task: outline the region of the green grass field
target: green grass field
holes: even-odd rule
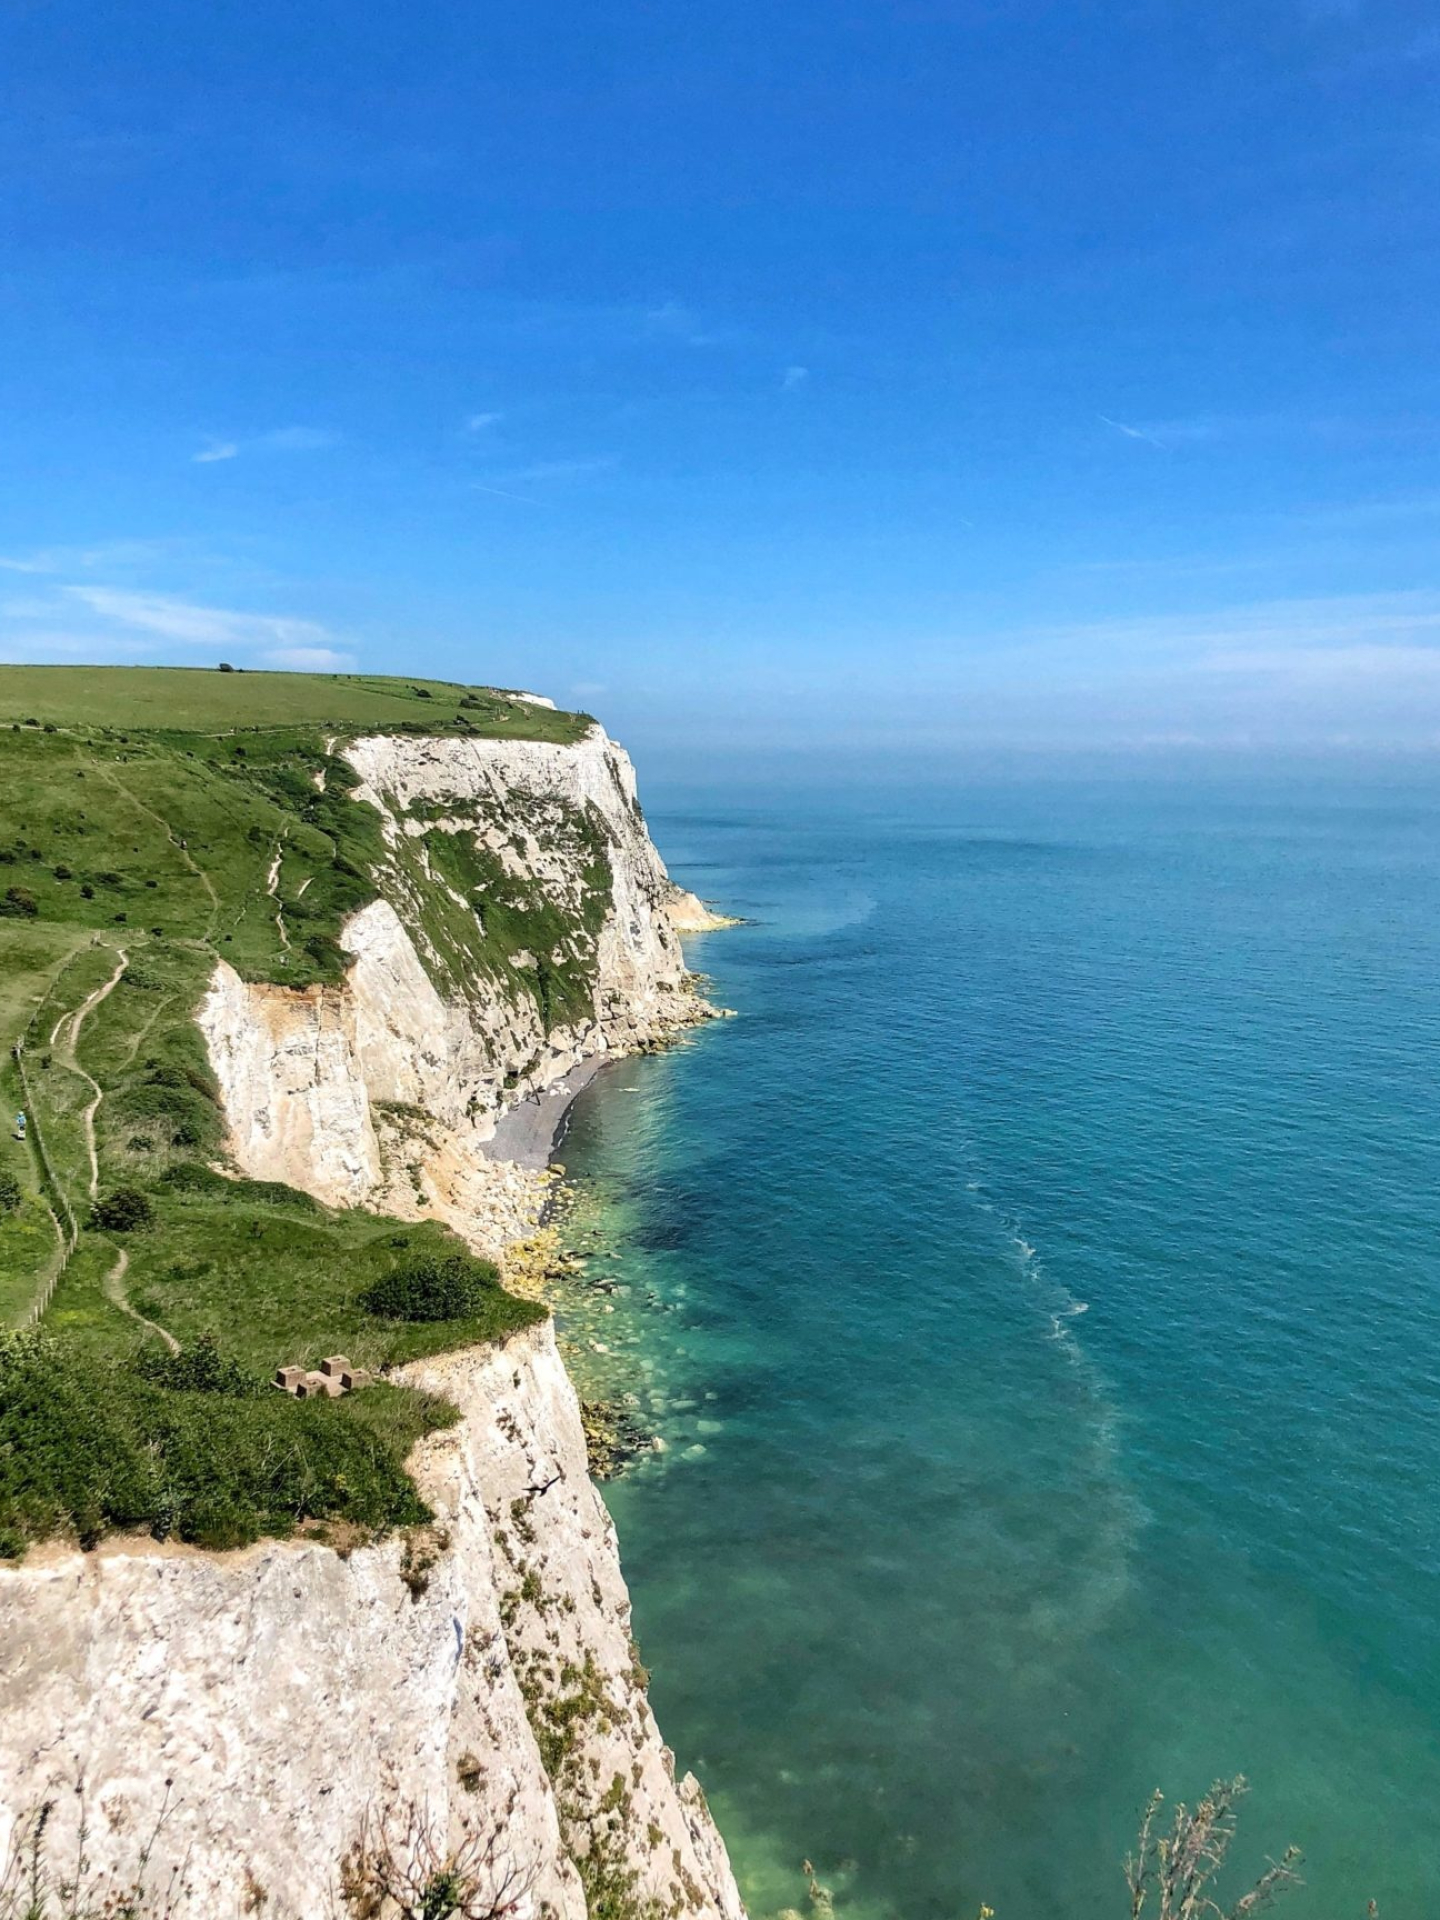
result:
[[[589,725],[587,716],[537,707],[498,690],[430,680],[392,677],[240,671],[225,673],[200,668],[0,666],[0,722],[35,720],[89,731],[100,725],[153,732],[213,733],[261,727],[308,725],[356,734],[406,726],[433,733],[471,726],[484,736],[572,741]]]
[[[353,800],[354,775],[334,747],[369,728],[574,740],[590,723],[487,690],[408,681],[175,669],[0,668],[0,1098],[7,1102],[0,1161],[17,1204],[0,1207],[0,1326],[40,1325],[0,1354],[0,1553],[53,1531],[92,1541],[113,1527],[144,1527],[217,1546],[328,1519],[381,1528],[418,1517],[401,1462],[416,1438],[448,1410],[383,1381],[335,1404],[294,1403],[274,1390],[236,1395],[159,1383],[136,1369],[166,1332],[186,1350],[208,1335],[253,1384],[283,1362],[311,1363],[335,1350],[377,1370],[428,1351],[499,1337],[539,1315],[492,1284],[471,1319],[417,1325],[378,1320],[357,1303],[364,1286],[394,1265],[459,1244],[441,1228],[324,1209],[297,1192],[228,1178],[210,1170],[223,1155],[224,1120],[193,1011],[220,955],[247,978],[303,986],[342,977],[341,922],[385,886],[416,910],[452,989],[493,983],[534,992],[545,1019],[563,1017],[583,994],[609,868],[586,816],[545,815],[531,830],[571,838],[585,880],[573,902],[534,897],[468,844],[434,831],[387,853],[377,813]],[[116,1234],[89,1225],[91,1204],[121,1186],[145,1194],[155,1217],[145,1230]],[[514,964],[521,947],[552,949],[561,933],[571,938],[575,966],[550,974]],[[425,876],[427,858],[484,910],[462,909]],[[23,1144],[10,1123],[23,1106],[31,1121]],[[59,1272],[71,1222],[75,1249]]]

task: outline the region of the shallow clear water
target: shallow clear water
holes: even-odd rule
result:
[[[614,1308],[593,1361],[634,1383],[668,1451],[610,1489],[661,1727],[708,1789],[755,1911],[805,1905],[800,1860],[811,1858],[843,1911],[957,1919],[985,1899],[1006,1920],[1124,1912],[1119,1861],[1150,1788],[1193,1797],[1217,1775],[1244,1770],[1253,1783],[1236,1858],[1253,1867],[1292,1838],[1306,1849],[1308,1888],[1287,1903],[1293,1916],[1432,1913],[1440,1883],[1440,795],[1050,789],[652,803],[652,826],[680,878],[758,923],[690,945],[740,1019],[710,1027],[686,1050],[609,1070],[581,1100],[563,1157],[599,1199]]]

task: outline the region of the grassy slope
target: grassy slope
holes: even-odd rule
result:
[[[339,1349],[372,1366],[494,1335],[533,1319],[536,1310],[492,1288],[476,1321],[400,1327],[367,1316],[355,1296],[379,1272],[430,1247],[455,1247],[445,1230],[326,1210],[289,1190],[205,1177],[223,1142],[223,1123],[193,1011],[219,953],[247,977],[301,985],[340,977],[339,923],[376,891],[369,870],[384,856],[377,816],[349,798],[353,775],[331,752],[335,739],[375,728],[573,741],[589,722],[487,692],[429,682],[161,669],[0,668],[0,905],[14,887],[37,911],[0,917],[0,1097],[32,1110],[31,1142],[0,1136],[0,1163],[26,1190],[20,1208],[0,1217],[0,1323],[20,1324],[56,1262],[56,1233],[44,1205],[37,1131],[55,1184],[84,1230],[97,1171],[99,1193],[132,1184],[152,1196],[157,1225],[122,1237],[85,1230],[44,1316],[58,1343],[40,1368],[10,1369],[10,1435],[33,1460],[6,1453],[5,1394],[0,1391],[0,1548],[56,1526],[94,1538],[110,1524],[148,1524],[219,1545],[327,1512],[379,1526],[415,1516],[397,1461],[446,1411],[385,1384],[338,1403],[297,1404],[274,1392],[250,1399],[163,1392],[137,1379],[130,1361],[156,1321],[184,1344],[205,1333],[254,1374]],[[497,894],[488,928],[466,913],[428,930],[450,971],[488,971],[513,986],[512,952],[545,931],[546,904]],[[407,848],[389,878],[412,904],[432,888]],[[607,874],[598,851],[575,925],[581,949]],[[544,1006],[575,985],[523,976]],[[23,1099],[12,1049],[21,1042],[31,1099]],[[70,1018],[113,980],[72,1039]],[[465,878],[479,889],[496,881],[482,859]],[[545,823],[548,832],[587,833],[582,822]],[[453,840],[430,834],[440,853],[460,858]]]

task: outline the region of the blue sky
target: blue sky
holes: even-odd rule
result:
[[[811,0],[602,5],[148,4],[142,8],[21,0],[0,21],[0,658],[356,665],[527,685],[596,709],[632,745],[922,748],[1440,745],[1440,15],[1390,0]]]

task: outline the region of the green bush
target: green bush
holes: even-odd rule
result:
[[[175,1192],[203,1194],[224,1199],[232,1184],[224,1175],[201,1163],[195,1162],[180,1162],[170,1167],[161,1175],[159,1184]]]
[[[0,1558],[19,1558],[33,1539],[59,1535],[90,1549],[109,1531],[139,1529],[217,1550],[244,1545],[263,1535],[285,1535],[305,1520],[341,1517],[374,1531],[416,1524],[431,1516],[382,1437],[340,1402],[295,1400],[275,1392],[237,1393],[202,1383],[212,1362],[182,1354],[175,1363],[177,1385],[157,1382],[119,1358],[99,1361],[37,1330],[0,1339]],[[215,1355],[215,1376],[224,1381],[228,1363]],[[443,1424],[444,1408],[437,1408],[431,1424]]]
[[[302,1213],[322,1215],[325,1210],[310,1195],[279,1182],[259,1181],[230,1177],[198,1161],[181,1161],[167,1168],[159,1177],[158,1185],[172,1192],[200,1196],[211,1200],[243,1206],[258,1205],[287,1208]]]
[[[92,1204],[88,1223],[94,1230],[123,1232],[147,1229],[154,1223],[154,1208],[149,1196],[136,1187],[120,1186]]]
[[[133,1364],[138,1377],[171,1391],[220,1394],[235,1398],[254,1398],[264,1393],[266,1383],[221,1353],[214,1335],[208,1333],[177,1353],[150,1347],[141,1351]]]
[[[22,1190],[18,1181],[10,1173],[0,1173],[0,1212],[10,1212],[19,1207],[22,1197]]]
[[[33,895],[27,889],[17,886],[10,886],[0,900],[0,916],[13,917],[35,917],[38,913],[38,905]]]
[[[360,1305],[377,1317],[414,1322],[431,1322],[466,1318],[478,1312],[485,1291],[499,1284],[495,1269],[487,1263],[457,1254],[444,1256],[429,1255],[394,1269],[373,1283],[360,1295]]]

